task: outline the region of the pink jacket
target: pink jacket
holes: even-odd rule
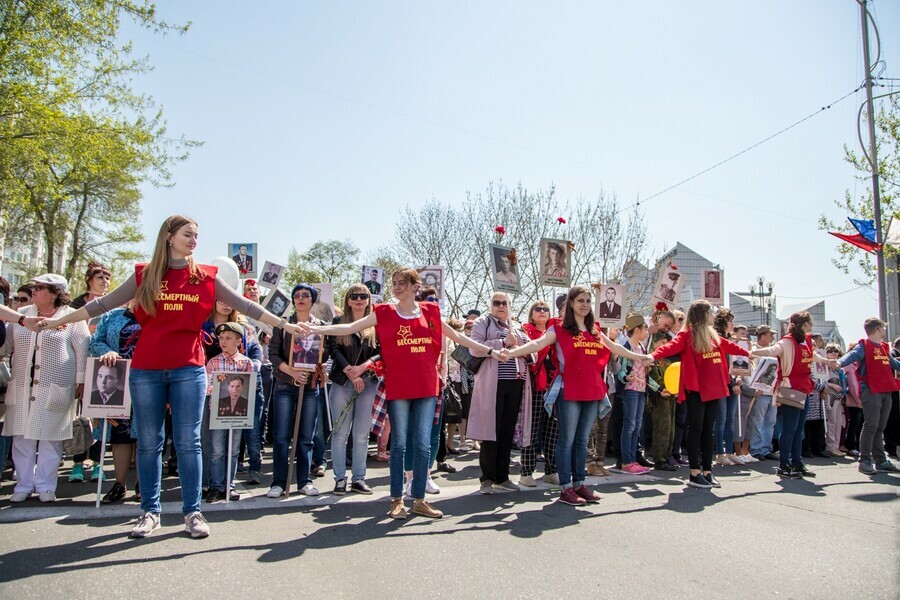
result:
[[[857,370],[858,363],[853,363],[843,368],[847,378],[847,382],[848,392],[846,396],[845,405],[848,407],[852,407],[861,408],[861,403],[859,397],[859,384]]]

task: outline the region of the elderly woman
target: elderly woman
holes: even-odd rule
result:
[[[17,323],[9,326],[9,334],[0,354],[14,354],[6,398],[7,412],[4,433],[13,436],[13,459],[19,478],[10,501],[17,503],[27,500],[33,492],[37,492],[42,503],[56,501],[57,478],[64,440],[71,438],[76,396],[81,395],[90,336],[87,325],[83,322],[62,328],[49,328],[35,332],[24,326],[27,317],[54,318],[74,312],[69,306],[68,285],[64,277],[56,274],[46,274],[35,278],[32,287],[33,305],[23,310],[22,316]]]
[[[468,425],[468,436],[481,441],[479,460],[482,472],[480,490],[482,494],[492,494],[494,486],[511,491],[519,491],[519,486],[509,480],[509,465],[514,435],[519,414],[523,413],[522,446],[527,447],[531,445],[532,414],[531,405],[532,393],[528,367],[523,357],[516,360],[499,363],[495,361],[484,361],[476,374]],[[514,327],[509,318],[511,301],[505,292],[495,292],[491,298],[490,314],[476,318],[471,338],[475,341],[495,350],[515,348],[528,342],[529,338],[521,328]],[[484,352],[473,350],[473,356],[487,356]],[[520,411],[524,399],[527,410]]]

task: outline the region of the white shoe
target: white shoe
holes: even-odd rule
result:
[[[744,460],[745,464],[755,463],[759,462],[759,459],[757,459],[751,455],[747,454],[748,455],[742,455]]]
[[[38,494],[40,502],[45,503],[50,503],[55,502],[57,498],[53,491],[45,491]]]
[[[317,488],[310,483],[309,483],[301,488],[300,493],[309,496],[318,496],[320,492]]]
[[[430,475],[426,480],[426,490],[425,490],[427,494],[439,494],[441,491],[440,487],[436,483],[432,481]]]
[[[731,457],[728,458],[737,464],[742,465],[746,464],[746,460],[744,459],[742,455],[733,455],[733,458]]]
[[[14,492],[10,498],[10,502],[15,503],[21,503],[27,500],[32,494],[28,492]]]
[[[146,512],[140,517],[138,519],[130,534],[130,537],[135,538],[141,538],[146,537],[160,528],[160,516],[157,514]]]
[[[726,456],[734,465],[743,464],[738,458],[738,456],[732,453],[730,453],[726,454]]]
[[[559,485],[559,477],[557,473],[550,474],[545,474],[542,478],[543,481],[552,485]]]
[[[727,455],[723,454],[718,454],[715,459],[715,463],[720,465],[727,466],[733,466],[735,463],[728,459]]]
[[[277,498],[281,497],[284,493],[284,489],[279,486],[271,486],[266,495],[269,498]]]
[[[533,477],[529,475],[530,476],[521,476],[519,480],[519,485],[526,487],[532,488],[537,487],[535,481]]]
[[[187,514],[184,518],[186,532],[190,533],[192,538],[204,538],[209,536],[210,530],[208,523],[201,512],[198,511]]]

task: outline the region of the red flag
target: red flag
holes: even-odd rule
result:
[[[837,232],[828,232],[832,235],[867,252],[874,253],[881,249],[881,245],[869,240],[862,235],[858,233],[854,235],[845,234]]]

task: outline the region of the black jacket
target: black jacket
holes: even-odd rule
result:
[[[374,361],[380,358],[380,345],[376,336],[374,346],[367,340],[363,341],[359,333],[350,336],[351,344],[347,346],[340,343],[338,337],[330,336],[326,338],[326,352],[334,362],[328,378],[337,385],[344,385],[348,380],[343,370],[348,366],[357,366],[370,359]],[[332,324],[340,324],[340,317],[335,317]]]

